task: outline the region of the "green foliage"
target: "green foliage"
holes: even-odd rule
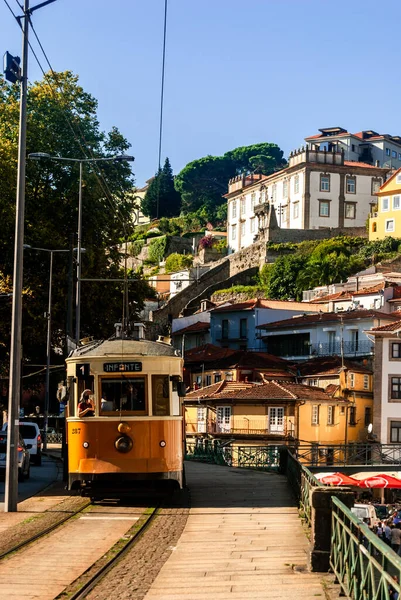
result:
[[[191,267],[193,262],[193,258],[190,254],[185,255],[177,253],[171,253],[167,258],[165,264],[165,269],[166,273],[170,273],[184,270]]]
[[[213,246],[214,249],[223,254],[226,254],[227,250],[227,241],[226,239],[222,239],[217,241],[216,241]]]
[[[213,295],[220,295],[232,293],[233,294],[242,294],[248,299],[255,298],[256,294],[263,290],[257,285],[250,286],[252,285],[236,285],[231,287],[218,290],[213,293]]]
[[[278,258],[264,275],[267,282],[266,289],[267,297],[273,299],[286,299],[293,298],[299,300],[302,296],[302,286],[299,285],[298,276],[306,266],[307,260],[305,257],[297,255],[290,255]]]
[[[383,240],[369,242],[363,237],[339,236],[332,239],[307,241],[296,244],[267,244],[268,249],[285,254],[290,251],[292,255],[282,256],[274,263],[263,267],[259,274],[259,281],[265,290],[268,297],[279,299],[284,299],[290,297],[301,299],[301,292],[314,287],[344,281],[351,275],[366,268],[371,264],[387,258],[393,257],[400,248],[400,240],[388,237]]]
[[[131,256],[136,257],[140,254],[141,251],[144,246],[145,242],[144,240],[135,240],[131,245],[130,252]]]
[[[143,214],[152,218],[156,218],[160,216],[174,216],[179,214],[181,205],[181,197],[179,192],[174,188],[174,179],[171,166],[168,158],[166,158],[163,168],[160,168],[149,185],[141,206]]]
[[[217,213],[219,206],[226,203],[223,194],[227,193],[228,180],[238,174],[257,171],[264,174],[269,174],[284,166],[286,162],[283,157],[283,153],[276,144],[266,143],[261,143],[249,146],[239,147],[226,153],[222,156],[207,156],[189,163],[175,178],[175,187],[180,192],[182,199],[182,208],[184,212],[194,212],[203,207],[208,211],[209,218],[221,218],[222,214],[217,217]]]
[[[63,73],[48,73],[44,79],[30,84],[28,96],[28,112],[27,154],[39,151],[70,158],[83,158],[87,155],[101,158],[126,153],[130,145],[116,127],[107,133],[100,130],[97,115],[97,101],[80,86],[77,76],[68,71]],[[82,278],[121,278],[119,243],[125,232],[121,221],[130,222],[134,200],[130,192],[135,184],[129,163],[99,162],[97,166],[86,164],[83,170],[83,230],[82,243],[87,250],[82,259]],[[25,243],[33,247],[68,249],[71,236],[76,232],[78,217],[79,165],[75,163],[48,161],[37,162],[28,160],[26,174]],[[0,76],[0,217],[2,226],[0,232],[0,269],[6,278],[12,276],[13,266],[16,185],[17,179],[17,152],[19,117],[19,89],[17,85],[7,85]],[[24,286],[32,292],[24,301],[23,328],[24,361],[36,364],[46,364],[46,320],[42,316],[47,311],[49,271],[49,253],[26,250],[24,258]],[[81,336],[108,337],[113,331],[114,322],[121,320],[122,288],[120,284],[93,282],[89,285],[83,281],[81,311]],[[52,317],[52,347],[64,348],[68,286],[68,252],[54,255]],[[7,363],[11,315],[10,304],[6,299],[0,303],[0,323],[4,324],[4,329],[0,328],[0,362]],[[130,285],[130,290],[140,309],[147,287],[138,279]],[[52,364],[63,362],[60,353],[51,353]],[[83,137],[90,152],[83,150]],[[136,309],[132,306],[132,315],[134,319]]]
[[[153,239],[149,244],[149,251],[148,256],[149,262],[154,263],[158,263],[163,261],[167,248],[168,239],[166,235],[162,237],[158,237],[157,239]]]

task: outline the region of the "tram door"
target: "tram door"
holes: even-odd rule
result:
[[[229,433],[231,428],[231,406],[223,406],[221,407],[217,407],[217,432],[224,433]]]

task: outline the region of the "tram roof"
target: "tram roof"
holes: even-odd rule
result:
[[[178,356],[176,349],[169,344],[161,342],[157,342],[146,340],[137,340],[117,338],[103,341],[94,341],[79,347],[71,354],[69,358],[109,356],[130,356],[134,355],[145,356]]]

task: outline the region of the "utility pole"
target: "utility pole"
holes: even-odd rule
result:
[[[79,193],[78,216],[77,249],[77,272],[76,295],[76,330],[75,337],[76,345],[79,346],[80,334],[80,309],[81,287],[81,266],[82,254],[81,250],[82,246],[82,184],[83,162],[79,161]]]
[[[10,355],[10,375],[8,413],[8,423],[5,496],[5,512],[16,512],[18,497],[18,455],[19,415],[21,388],[22,300],[23,272],[24,215],[25,209],[25,181],[26,159],[26,121],[28,66],[28,35],[30,14],[29,9],[29,0],[24,0],[24,15],[22,19],[22,60],[20,82],[20,110],[17,183],[16,214],[13,278],[13,290]]]
[[[29,20],[33,11],[56,0],[46,0],[40,4],[30,9],[28,0],[24,0],[23,15],[18,21],[22,30],[22,55],[21,72],[14,80],[20,80],[20,110],[17,183],[15,239],[14,250],[13,285],[12,318],[11,329],[10,364],[7,449],[5,488],[5,512],[16,512],[18,497],[18,456],[19,416],[21,389],[22,331],[22,305],[24,234],[26,151],[27,88],[28,78],[28,44]]]

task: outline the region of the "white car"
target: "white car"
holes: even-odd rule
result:
[[[35,464],[40,466],[42,461],[42,437],[39,428],[37,424],[33,422],[19,421],[19,430],[24,441],[26,445],[30,445],[29,451],[31,459],[31,463]],[[7,423],[4,423],[2,430],[5,431],[7,430]]]

